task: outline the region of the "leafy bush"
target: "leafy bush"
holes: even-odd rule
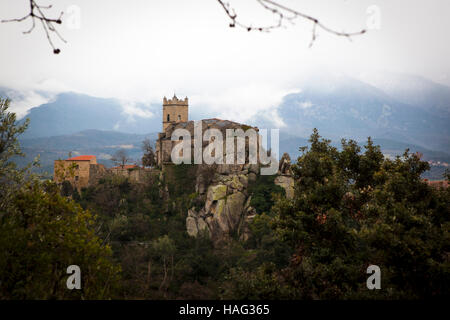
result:
[[[275,202],[273,198],[274,195],[285,195],[285,190],[281,187],[274,184],[275,175],[258,175],[257,180],[249,185],[249,193],[252,197],[250,205],[255,208],[258,213],[264,213],[262,212],[270,213],[271,209]]]

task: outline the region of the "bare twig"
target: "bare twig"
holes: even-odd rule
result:
[[[29,0],[30,6],[30,12],[22,18],[11,19],[7,20],[2,20],[1,23],[14,22],[21,22],[26,20],[30,18],[32,21],[32,25],[29,30],[22,32],[25,34],[30,34],[34,30],[36,23],[36,19],[40,21],[42,25],[49,43],[53,49],[54,54],[60,54],[60,49],[55,47],[51,35],[54,34],[62,41],[66,44],[66,41],[60,34],[55,27],[54,24],[61,24],[62,20],[63,12],[61,12],[59,18],[49,18],[44,14],[43,10],[52,8],[52,5],[46,6],[38,5],[35,0]]]
[[[254,0],[266,10],[272,12],[276,17],[276,23],[268,25],[255,26],[243,23],[238,19],[235,10],[229,4],[223,0],[217,0],[230,20],[229,27],[240,27],[250,31],[270,32],[271,30],[284,27],[284,21],[295,25],[295,20],[300,19],[308,20],[313,24],[310,48],[317,38],[317,30],[321,29],[336,36],[345,37],[351,40],[351,37],[366,33],[366,28],[356,32],[348,32],[338,31],[328,27],[322,23],[316,18],[291,8],[282,5],[276,1],[270,0]],[[0,22],[22,22],[30,18],[32,20],[32,24],[29,30],[22,32],[29,35],[35,28],[37,18],[40,21],[45,32],[48,41],[52,48],[54,54],[60,54],[60,49],[55,47],[52,38],[52,34],[65,43],[67,42],[56,29],[54,24],[61,24],[63,11],[58,18],[48,18],[43,12],[43,10],[52,8],[52,5],[46,6],[38,5],[35,0],[29,0],[30,8],[30,12],[21,18],[3,20]]]
[[[368,30],[364,29],[354,32],[350,32],[337,31],[334,29],[328,27],[322,23],[316,18],[280,4],[278,2],[270,0],[254,0],[265,9],[273,13],[277,17],[277,21],[274,25],[260,26],[254,26],[242,23],[237,19],[237,15],[234,9],[229,4],[229,3],[222,0],[217,0],[231,21],[229,25],[231,27],[238,26],[247,30],[248,31],[252,31],[269,32],[273,29],[284,27],[283,22],[286,21],[294,25],[294,20],[299,19],[309,20],[313,25],[310,46],[311,47],[317,38],[317,29],[319,28],[334,35],[347,38],[351,40],[351,37],[364,34]]]

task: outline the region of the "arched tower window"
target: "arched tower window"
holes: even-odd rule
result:
[[[181,121],[181,115],[178,115],[178,120]]]
[[[167,122],[171,121],[170,120],[170,116],[171,115],[167,114]]]

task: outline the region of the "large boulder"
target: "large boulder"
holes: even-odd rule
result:
[[[294,181],[293,177],[289,176],[281,175],[275,178],[274,183],[279,186],[280,186],[285,189],[287,199],[293,199],[294,195]]]
[[[279,162],[279,174],[284,175],[290,175],[291,173],[291,159],[288,153],[284,153],[281,158]]]
[[[244,174],[238,173],[237,174],[223,175],[217,177],[216,182],[208,187],[206,195],[205,206],[197,211],[193,208],[188,211],[188,216],[186,220],[186,228],[190,236],[197,236],[203,229],[208,232],[213,240],[218,241],[224,240],[228,238],[241,227],[245,218],[246,210],[249,205],[249,197],[247,196],[248,176]]]
[[[244,241],[250,237],[250,225],[257,213],[255,209],[251,207],[251,197],[248,193],[249,182],[253,182],[257,180],[257,175],[259,172],[259,165],[224,165],[210,167],[215,170],[207,170],[211,168],[201,168],[202,178],[197,178],[197,187],[196,191],[205,199],[204,206],[197,210],[193,208],[188,211],[188,215],[186,219],[186,226],[188,234],[192,236],[197,236],[202,232],[207,232],[211,238],[215,243],[219,243],[225,240],[230,239],[232,235],[237,234]],[[280,171],[274,182],[285,189],[288,198],[292,198],[294,193],[294,181],[290,174],[290,160],[288,155],[283,155],[283,161],[284,165],[280,166]]]
[[[186,226],[187,232],[189,235],[194,237],[197,236],[198,232],[197,222],[196,218],[189,216],[188,216],[186,220]]]
[[[219,232],[225,234],[229,234],[234,231],[237,230],[242,218],[243,214],[243,210],[246,199],[245,195],[239,191],[228,196],[227,197],[222,205],[216,209],[216,217],[218,224],[220,228]]]
[[[207,200],[215,201],[221,199],[223,199],[227,194],[227,186],[222,184],[218,184],[220,185],[214,185],[209,187],[208,189]]]

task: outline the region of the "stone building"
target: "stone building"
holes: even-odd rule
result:
[[[162,132],[158,134],[158,138],[155,149],[156,157],[157,164],[160,166],[164,163],[170,162],[170,156],[172,148],[172,143],[170,134],[166,134],[166,130],[170,128],[179,123],[183,123],[188,121],[188,100],[187,96],[184,100],[180,100],[174,95],[172,99],[163,98],[163,107]],[[173,132],[173,129],[169,130],[169,132]]]
[[[163,98],[163,107],[162,132],[158,134],[155,151],[156,155],[156,161],[159,166],[172,163],[171,158],[171,154],[173,147],[181,141],[171,141],[172,133],[177,129],[187,129],[190,133],[193,140],[194,137],[194,121],[189,121],[188,114],[188,100],[187,96],[184,100],[180,100],[175,96],[171,99]],[[221,130],[224,140],[226,136],[226,129],[241,129],[245,131],[250,128],[254,128],[256,132],[260,131],[257,127],[253,127],[228,120],[223,120],[215,118],[210,119],[202,119],[202,133],[209,129],[213,128]],[[208,141],[203,141],[203,147],[208,145]],[[194,144],[192,140],[191,146],[194,147]]]
[[[194,129],[195,123],[191,119],[191,121],[171,123],[165,128],[164,132],[158,134],[158,139],[156,142],[156,160],[159,167],[172,163],[171,158],[172,149],[177,143],[181,143],[182,140],[172,141],[172,133],[177,129],[185,129],[190,133],[191,139],[191,155],[194,155],[194,139],[195,135]],[[258,128],[242,124],[228,120],[224,120],[215,118],[205,119],[201,120],[202,128],[202,134],[208,129],[218,129],[222,134],[225,143],[227,129],[241,129],[245,131],[249,128],[255,129],[255,132],[258,132]],[[209,141],[202,141],[202,148],[205,148],[209,143]],[[254,141],[258,144],[257,136]],[[222,150],[226,149],[225,144]]]
[[[92,155],[82,155],[80,156],[74,157],[63,160],[54,160],[54,171],[53,180],[59,184],[65,181],[69,181],[75,189],[76,188],[79,192],[83,188],[87,187],[95,181],[107,171],[103,164],[98,164],[97,161],[96,156]]]
[[[119,175],[129,179],[130,181],[137,182],[142,182],[147,180],[152,170],[153,169],[148,168],[144,168],[137,165],[132,164],[130,165],[122,165],[106,169],[108,173],[111,173],[115,175]]]
[[[175,123],[184,122],[188,121],[188,100],[187,96],[184,100],[180,100],[174,95],[172,99],[163,98],[163,133],[168,126]]]

